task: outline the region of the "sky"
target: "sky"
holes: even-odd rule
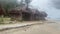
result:
[[[60,19],[60,10],[55,8],[54,6],[53,8],[53,5],[52,0],[32,0],[31,4],[29,4],[38,9],[39,7],[39,10],[45,11],[48,15],[49,18],[58,19]]]
[[[55,8],[54,6],[53,8],[53,5],[52,0],[33,0],[31,3],[31,5],[35,7],[40,8],[39,10],[41,10],[45,11],[48,15],[48,17],[55,19],[59,19],[60,17],[60,10]]]

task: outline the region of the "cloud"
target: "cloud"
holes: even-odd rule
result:
[[[52,0],[53,7],[57,8],[55,9],[60,9],[60,0]]]

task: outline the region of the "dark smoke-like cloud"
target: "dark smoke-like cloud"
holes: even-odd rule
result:
[[[57,9],[60,9],[60,0],[52,0],[53,6],[54,7]]]

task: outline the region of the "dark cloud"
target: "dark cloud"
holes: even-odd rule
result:
[[[52,0],[53,6],[58,9],[60,9],[60,0]]]

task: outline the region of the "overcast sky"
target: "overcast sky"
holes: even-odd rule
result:
[[[31,4],[35,7],[40,8],[42,10],[46,11],[48,13],[48,17],[56,19],[54,18],[60,18],[60,10],[53,7],[53,3],[51,1],[53,0],[33,0]]]
[[[40,8],[40,10],[46,11],[47,15],[48,13],[48,17],[56,19],[56,18],[60,18],[60,10],[53,7],[53,3],[51,1],[53,0],[32,0],[31,5],[37,8]]]

